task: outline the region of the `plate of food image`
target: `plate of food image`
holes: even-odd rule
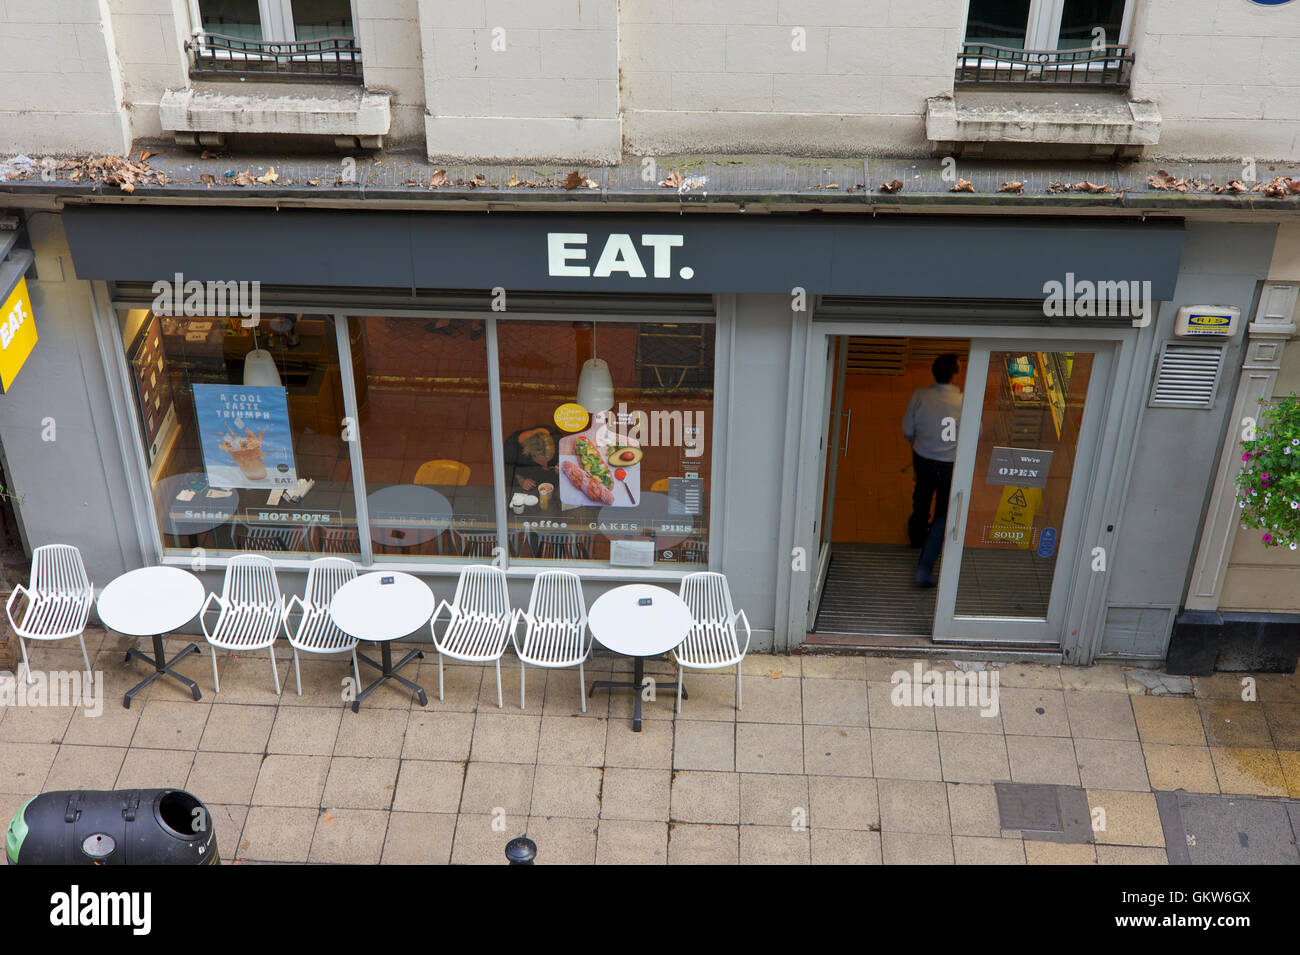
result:
[[[608,436],[609,443],[602,446],[601,436],[590,430],[561,438],[559,450],[559,488],[561,504],[568,506],[635,507],[640,498],[640,471],[641,449],[617,444],[612,436]]]

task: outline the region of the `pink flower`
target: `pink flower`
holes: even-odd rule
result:
[[[1262,535],[1262,539],[1263,543],[1268,544],[1273,543],[1273,535],[1270,533],[1266,533]]]
[[[1242,454],[1242,461],[1245,462],[1250,460],[1250,455],[1248,452]]]

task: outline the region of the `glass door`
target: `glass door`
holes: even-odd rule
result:
[[[1093,457],[1100,428],[1111,354],[1105,345],[1037,342],[978,343],[971,350],[936,604],[935,642],[1059,643],[1065,606],[1080,557],[1088,554],[1078,535],[1092,488]]]
[[[843,413],[844,379],[847,356],[847,340],[839,336],[827,337],[826,384],[823,399],[823,412],[819,442],[821,499],[820,510],[814,526],[814,538],[817,548],[813,569],[815,574],[809,598],[806,629],[813,629],[830,562],[837,472],[840,458],[847,449],[849,423],[842,421]]]

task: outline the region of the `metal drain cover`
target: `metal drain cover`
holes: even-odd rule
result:
[[[1091,843],[1093,839],[1090,816],[1086,795],[1081,788],[1042,784],[1000,783],[995,784],[1001,829],[1020,830],[1024,839],[1065,843]]]

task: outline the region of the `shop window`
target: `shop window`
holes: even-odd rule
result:
[[[280,77],[360,77],[360,51],[356,38],[351,0],[191,0],[191,15],[197,31],[190,48],[194,57],[191,72],[242,73],[268,74]]]
[[[370,533],[376,560],[428,560],[442,557],[490,561],[498,544],[486,333],[481,319],[418,319],[374,316],[348,318]]]
[[[714,365],[714,326],[706,324],[504,321],[497,324],[500,367],[502,435],[511,558],[566,563],[585,561],[622,566],[678,565],[707,562],[708,517]]]
[[[149,309],[132,309],[121,314],[123,339],[163,547],[199,556],[242,551],[302,557],[328,553],[359,556],[355,502],[349,466],[349,447],[340,425],[345,417],[341,374],[333,320],[326,315],[266,314],[251,328],[237,318],[159,315]]]

